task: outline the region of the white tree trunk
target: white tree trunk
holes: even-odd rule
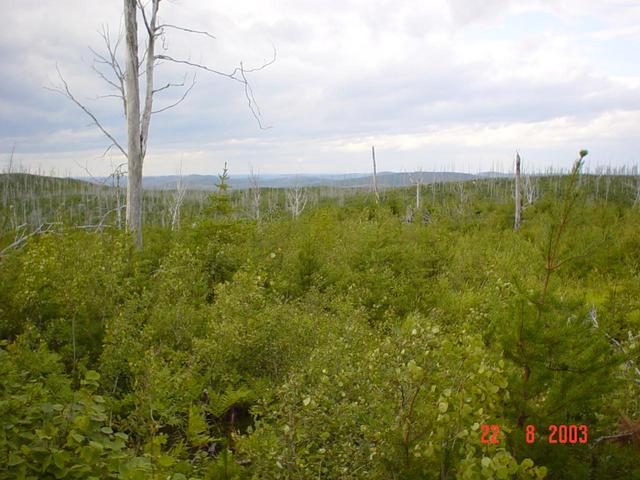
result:
[[[142,243],[142,162],[140,110],[140,94],[138,68],[138,44],[137,13],[136,0],[124,0],[124,10],[126,45],[126,71],[125,75],[126,93],[126,103],[128,174],[126,217],[127,228],[135,235],[136,244],[140,247]]]
[[[522,209],[521,190],[521,161],[520,157],[518,153],[516,153],[515,162],[515,211],[514,228],[517,232],[519,230],[521,225]]]
[[[152,112],[154,88],[154,69],[156,57],[155,54],[155,45],[157,25],[157,16],[159,5],[159,0],[153,0],[151,18],[145,26],[147,29],[148,37],[146,57],[146,66],[145,71],[146,85],[144,109],[142,116],[140,138],[142,159],[145,158],[147,146],[151,116]]]
[[[376,203],[379,203],[379,195],[377,181],[377,172],[376,163],[375,152],[375,148],[376,147],[372,146],[372,150],[373,172],[373,186]]]

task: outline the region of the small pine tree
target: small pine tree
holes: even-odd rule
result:
[[[233,210],[229,196],[229,175],[227,166],[227,162],[225,162],[223,170],[221,174],[218,174],[218,183],[216,183],[217,191],[213,193],[209,196],[210,205],[208,210],[214,217],[223,217],[229,215]]]
[[[516,428],[513,441],[519,457],[540,461],[556,471],[575,466],[581,461],[584,466],[589,453],[583,449],[566,450],[544,448],[544,441],[529,445],[524,442],[524,430],[530,424],[541,434],[545,436],[549,425],[572,424],[585,424],[595,428],[596,419],[591,412],[597,411],[601,404],[603,396],[614,389],[613,371],[620,359],[615,356],[606,340],[593,326],[588,314],[590,307],[578,298],[563,298],[552,284],[551,279],[561,266],[567,266],[572,259],[582,256],[563,248],[580,193],[578,186],[579,172],[587,152],[582,150],[569,177],[557,220],[550,227],[544,253],[545,263],[542,278],[515,278],[512,301],[507,307],[502,318],[496,324],[495,334],[511,367],[512,376],[509,380],[511,395],[507,402],[508,416]],[[584,472],[576,471],[575,476],[579,478]]]

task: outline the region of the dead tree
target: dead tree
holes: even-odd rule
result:
[[[51,89],[66,96],[82,110],[110,142],[108,149],[115,147],[126,157],[128,162],[126,217],[127,228],[134,234],[138,246],[142,245],[142,213],[143,209],[142,180],[143,165],[147,150],[150,123],[152,115],[166,111],[182,103],[196,83],[196,77],[187,85],[186,78],[181,82],[170,82],[157,88],[154,83],[155,68],[160,61],[174,63],[215,74],[237,82],[242,85],[249,108],[261,129],[269,128],[263,125],[260,110],[255,100],[252,88],[247,78],[248,74],[262,70],[276,61],[276,51],[274,47],[272,59],[257,67],[247,69],[241,61],[238,67],[229,72],[220,71],[207,66],[171,56],[165,53],[156,53],[157,42],[161,41],[161,47],[166,51],[166,34],[170,29],[215,39],[210,33],[161,22],[159,12],[161,0],[152,0],[144,3],[140,0],[124,0],[125,69],[122,68],[119,53],[120,37],[113,41],[107,28],[102,30],[102,38],[106,47],[106,54],[93,51],[95,57],[93,69],[115,92],[104,96],[118,98],[122,102],[127,128],[127,140],[125,144],[118,141],[89,109],[76,98],[59,70],[60,85]],[[175,102],[154,110],[154,96],[175,87],[184,88],[183,95]],[[142,20],[143,29],[144,49],[139,49],[138,40],[139,36],[138,19]],[[144,84],[144,95],[141,102],[141,80]]]
[[[127,173],[122,169],[127,165],[124,163],[120,163],[116,168],[112,174],[116,191],[116,218],[117,228],[120,229],[122,228],[122,217],[121,210],[122,212],[121,197],[122,194],[121,189],[121,177]]]
[[[372,146],[372,150],[373,172],[373,187],[376,204],[379,204],[380,199],[378,190],[377,179],[377,172],[376,163],[375,152],[375,148],[376,147]]]
[[[182,171],[182,165],[180,168],[176,184],[176,190],[174,191],[172,208],[171,209],[172,213],[171,230],[174,231],[178,229],[180,225],[180,214],[181,208],[184,198],[186,191],[183,180]]]
[[[293,188],[288,189],[286,192],[286,206],[287,210],[291,213],[293,219],[296,219],[302,212],[306,206],[308,201],[309,197],[305,189],[296,183]]]
[[[522,211],[521,184],[521,159],[518,152],[516,152],[515,161],[515,193],[514,197],[515,201],[515,213],[514,228],[517,232],[521,227]]]
[[[533,179],[532,175],[526,175],[524,183],[525,197],[526,197],[527,205],[532,205],[537,199],[539,195],[537,181]]]
[[[5,173],[9,174],[13,173],[13,166],[15,151],[15,143],[12,147],[9,157],[6,171]]]
[[[420,168],[414,174],[409,176],[410,183],[415,183],[416,187],[416,199],[415,206],[416,210],[419,210],[421,205],[421,197],[420,199],[421,192],[421,188],[423,180],[423,175],[422,168]]]
[[[255,220],[259,222],[260,220],[261,193],[261,192],[259,175],[254,171],[253,167],[250,167],[250,171],[249,180],[250,186],[249,190],[251,205],[252,215]]]

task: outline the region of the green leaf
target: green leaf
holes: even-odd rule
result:
[[[85,380],[89,382],[97,382],[100,378],[100,374],[97,372],[92,370],[88,370],[85,375]]]
[[[15,466],[23,463],[24,459],[14,452],[10,452],[7,464],[9,466]]]
[[[507,479],[509,475],[508,472],[507,468],[503,466],[501,466],[496,469],[496,474],[497,478],[502,479]]]
[[[521,467],[525,469],[528,469],[534,466],[534,464],[533,460],[529,458],[525,458],[521,463]]]
[[[546,467],[545,466],[541,466],[536,469],[536,474],[537,478],[541,480],[545,478],[547,475],[548,471]]]

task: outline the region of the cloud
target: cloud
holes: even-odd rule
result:
[[[514,148],[528,148],[537,167],[571,160],[574,150],[587,146],[600,161],[637,163],[638,142],[631,126],[640,113],[640,67],[629,60],[638,52],[640,12],[636,1],[556,0],[492,0],[480,3],[469,0],[435,0],[431,2],[376,0],[312,0],[219,1],[163,2],[161,13],[166,22],[212,31],[217,40],[178,31],[169,31],[165,42],[172,56],[201,62],[223,71],[233,70],[242,60],[244,65],[261,65],[277,45],[278,57],[276,64],[250,77],[265,123],[274,128],[261,131],[252,116],[240,84],[203,72],[197,72],[197,83],[190,96],[179,107],[154,117],[145,174],[174,173],[181,158],[185,172],[213,173],[228,159],[236,171],[247,171],[250,163],[264,173],[295,170],[302,172],[368,170],[368,150],[375,141],[387,170],[429,165],[486,170],[503,159],[509,164]],[[89,46],[101,48],[97,31],[104,22],[116,33],[121,22],[120,4],[110,2],[67,0],[49,3],[27,0],[5,7],[5,27],[0,33],[0,59],[4,81],[0,86],[0,151],[8,151],[15,142],[24,163],[71,171],[88,160],[97,174],[107,171],[111,162],[101,156],[108,143],[74,104],[41,88],[55,82],[56,62],[78,98],[86,102],[112,133],[124,143],[122,104],[115,98],[96,100],[95,96],[113,93],[91,70]],[[174,64],[159,65],[156,85],[182,79],[189,71]],[[158,108],[180,98],[181,90],[169,90],[157,97]]]
[[[482,2],[478,2],[473,0],[449,0],[449,4],[453,17],[456,23],[464,25],[476,21],[480,21],[486,19],[494,19],[498,16],[506,15],[510,6],[510,0],[486,0]]]

